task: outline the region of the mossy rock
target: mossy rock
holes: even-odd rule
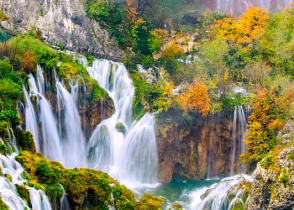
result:
[[[32,134],[30,132],[23,130],[19,130],[21,129],[17,128],[15,134],[18,144],[21,150],[25,150],[30,151],[34,153],[36,152],[36,149]]]
[[[149,194],[144,194],[141,198],[138,205],[136,209],[141,210],[160,210],[162,206],[165,202],[165,200],[163,198]]]
[[[116,127],[117,131],[118,131],[124,134],[126,133],[126,129],[125,125],[121,122],[120,122],[118,123],[117,123],[115,127]]]
[[[16,185],[16,188],[18,193],[22,199],[26,201],[29,207],[32,207],[30,196],[30,193],[28,189],[23,185]]]
[[[1,195],[0,198],[0,209],[3,210],[9,210],[9,208],[3,201]]]
[[[28,181],[30,186],[37,187],[44,190],[51,200],[61,197],[64,193],[61,187],[62,185],[66,192],[70,204],[72,208],[82,208],[82,206],[86,204],[89,209],[108,209],[109,205],[113,205],[117,209],[135,209],[136,201],[134,193],[114,180],[105,173],[90,169],[65,169],[60,163],[48,160],[38,153],[33,153],[26,151],[22,151],[15,159],[22,164],[22,165],[29,174]],[[114,200],[112,202],[112,194]]]
[[[182,206],[177,202],[174,202],[171,207],[171,208],[168,209],[170,210],[182,210]]]
[[[232,210],[244,210],[244,207],[242,202],[240,201],[236,201],[233,205],[231,209]]]

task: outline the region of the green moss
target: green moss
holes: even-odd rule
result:
[[[148,194],[144,194],[141,198],[140,200],[140,204],[136,207],[139,209],[142,210],[160,210],[162,206],[165,202],[166,201],[162,198]]]
[[[123,123],[119,122],[121,123],[117,123],[115,127],[116,127],[117,131],[121,132],[121,133],[125,134],[126,130],[126,129]]]
[[[27,203],[29,207],[33,207],[32,206],[30,198],[30,193],[28,189],[23,185],[16,185],[16,187],[17,191],[21,198],[23,198]]]
[[[71,203],[76,206],[81,206],[84,196],[89,209],[106,209],[110,203],[112,204],[111,194],[113,194],[114,200],[114,204],[117,209],[134,209],[136,202],[134,194],[129,190],[110,177],[105,173],[89,169],[66,169],[59,163],[46,160],[41,154],[34,154],[26,151],[20,153],[16,158],[23,166],[29,174],[29,185],[45,190],[46,194],[52,199],[63,195],[63,192],[60,186],[63,186],[68,196]]]
[[[18,146],[23,150],[31,151],[32,152],[36,152],[36,150],[32,134],[29,132],[24,130],[16,129],[15,135],[18,142]]]
[[[3,210],[9,210],[8,206],[4,203],[0,195],[0,209]]]
[[[274,160],[272,156],[269,155],[263,159],[260,163],[260,164],[263,168],[268,169],[270,167],[275,165]]]
[[[243,205],[241,201],[238,201],[234,203],[231,209],[234,210],[244,210],[244,209]]]
[[[289,184],[290,178],[289,174],[288,174],[284,172],[280,175],[279,180],[285,187]]]
[[[177,202],[174,202],[171,207],[171,208],[168,209],[170,210],[182,210],[182,206]]]

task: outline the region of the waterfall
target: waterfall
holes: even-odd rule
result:
[[[246,9],[250,7],[251,6],[256,6],[262,8],[264,8],[269,11],[274,11],[282,9],[289,6],[292,1],[293,0],[217,0],[216,3],[216,10],[220,12],[228,13],[233,14],[240,14],[246,11]]]
[[[243,165],[238,167],[236,167],[236,162],[239,160],[240,154],[246,152],[246,144],[242,141],[245,139],[245,135],[247,126],[247,119],[244,110],[241,106],[237,106],[239,107],[235,107],[233,117],[232,139],[232,146],[230,160],[230,174],[232,175],[237,172],[244,172],[245,168]]]
[[[214,184],[210,187],[203,187],[191,192],[189,196],[191,201],[187,208],[187,209],[200,210],[207,210],[205,209],[216,210],[231,209],[235,203],[239,201],[243,204],[243,202],[241,199],[244,191],[242,189],[238,189],[238,185],[243,181],[252,182],[252,177],[247,175],[238,175],[222,179],[220,182]],[[234,196],[232,200],[229,198],[232,193]]]
[[[37,121],[36,116],[33,105],[32,106],[31,100],[28,93],[25,88],[24,86],[23,89],[23,90],[25,98],[25,120],[26,130],[31,132],[31,133],[33,136],[34,141],[35,145],[37,151],[40,151],[39,138]]]
[[[9,156],[5,156],[0,154],[0,167],[3,175],[10,175],[12,179],[10,180],[4,176],[0,176],[0,194],[4,203],[12,210],[23,210],[30,209],[24,200],[21,199],[17,192],[16,185],[20,185],[24,184],[25,180],[21,176],[24,171],[22,167],[15,159],[16,153]],[[44,191],[39,190],[29,187],[27,187],[30,193],[30,197],[32,205],[32,209],[37,210],[51,210],[51,207],[48,198],[44,192]]]
[[[29,93],[24,87],[25,103],[26,129],[33,133],[34,139],[38,152],[42,152],[46,157],[52,160],[58,161],[70,168],[77,167],[88,167],[98,169],[108,173],[113,177],[130,187],[134,187],[143,184],[153,184],[157,183],[157,172],[158,168],[157,157],[157,150],[154,127],[154,120],[152,115],[148,113],[138,121],[133,121],[132,116],[132,105],[134,94],[134,87],[126,69],[123,64],[113,62],[105,60],[95,60],[92,66],[87,68],[90,76],[97,81],[102,88],[108,92],[109,96],[113,99],[115,110],[114,114],[110,118],[103,121],[96,127],[88,141],[86,141],[82,128],[81,117],[78,111],[78,91],[79,89],[77,80],[70,80],[70,93],[65,87],[61,80],[60,82],[55,72],[56,90],[56,104],[57,110],[54,114],[52,106],[46,96],[46,89],[49,85],[45,85],[42,68],[38,65],[36,80],[33,75],[29,75],[29,81],[30,89]],[[32,100],[34,96],[36,99],[36,106],[33,106]]]
[[[32,74],[29,75],[30,92],[30,96],[37,96],[37,105],[39,110],[38,116],[41,123],[42,130],[42,139],[36,137],[35,141],[38,141],[36,145],[38,145],[40,150],[37,152],[42,152],[45,156],[52,160],[60,161],[60,162],[64,163],[58,132],[56,125],[56,121],[50,104],[46,98],[44,94],[45,90],[45,86],[42,69],[38,65],[37,79],[38,87]],[[29,113],[35,113],[35,111],[27,105],[26,110],[25,116],[30,115]],[[28,97],[26,104],[31,104],[30,98]],[[32,135],[37,136],[37,132]],[[36,114],[31,115],[36,117]],[[34,118],[31,119],[34,121]]]
[[[79,113],[77,107],[75,97],[76,93],[70,94],[58,80],[56,82],[56,87],[58,92],[61,97],[61,102],[64,106],[64,123],[66,124],[65,129],[65,136],[62,142],[63,152],[63,156],[65,160],[65,165],[72,168],[77,167],[86,166],[85,159],[85,140],[83,134]]]
[[[154,127],[154,120],[152,115],[148,113],[141,119],[137,122],[132,120],[132,104],[134,93],[134,88],[131,80],[124,65],[118,63],[110,62],[106,60],[95,60],[92,67],[88,67],[88,71],[91,77],[97,80],[101,87],[105,89],[114,102],[115,112],[112,117],[102,122],[97,126],[90,139],[88,149],[88,158],[92,167],[105,171],[118,180],[130,187],[135,187],[144,184],[152,184],[157,183],[157,172],[158,168],[157,151]]]

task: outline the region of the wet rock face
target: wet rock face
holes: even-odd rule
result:
[[[119,60],[122,55],[122,51],[118,49],[114,41],[109,39],[106,31],[101,29],[99,25],[94,21],[86,17],[82,0],[28,0],[0,0],[0,8],[4,13],[10,17],[10,23],[3,24],[6,28],[23,32],[27,30],[34,29],[39,30],[47,41],[56,44],[58,43],[63,45],[67,49],[79,52],[83,52],[115,60]]]
[[[232,121],[230,117],[223,113],[206,118],[202,118],[200,115],[188,116],[183,116],[183,113],[172,110],[157,116],[156,124],[156,132],[158,145],[159,161],[160,170],[159,171],[159,179],[164,183],[169,183],[175,175],[190,179],[198,180],[206,178],[207,174],[211,177],[229,174],[230,170],[230,157],[232,141],[231,135],[232,129]]]

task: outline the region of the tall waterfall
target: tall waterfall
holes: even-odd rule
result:
[[[115,108],[115,112],[112,117],[102,122],[98,125],[90,139],[88,150],[88,158],[92,167],[105,171],[125,184],[129,186],[136,186],[143,183],[148,184],[152,184],[157,182],[157,150],[155,137],[153,116],[148,113],[138,122],[133,122],[132,117],[132,104],[134,93],[134,88],[132,82],[129,77],[126,68],[122,64],[110,62],[105,60],[101,61],[95,60],[93,66],[88,68],[89,75],[98,81],[101,87],[105,89],[113,100]],[[119,131],[118,126],[123,127],[125,131]]]
[[[240,155],[246,151],[246,145],[243,141],[245,137],[246,128],[247,120],[245,113],[242,107],[238,106],[239,107],[235,107],[233,117],[232,139],[232,147],[230,161],[230,174],[232,175],[235,173],[245,172],[243,166],[241,166],[237,165]]]
[[[106,172],[123,183],[130,187],[140,186],[143,184],[152,184],[157,183],[157,172],[158,168],[157,157],[157,149],[154,128],[154,120],[152,115],[148,113],[139,121],[133,121],[132,116],[132,105],[134,94],[134,87],[123,64],[112,62],[105,60],[95,60],[92,66],[88,68],[89,75],[93,78],[97,80],[101,87],[105,89],[114,102],[115,112],[110,118],[103,121],[95,128],[88,142],[85,139],[77,106],[78,100],[78,86],[76,81],[71,81],[70,93],[55,74],[56,86],[56,94],[57,110],[55,114],[51,105],[45,94],[48,87],[45,83],[42,68],[38,66],[37,76],[36,80],[31,74],[29,77],[30,91],[28,92],[24,87],[25,103],[26,129],[32,132],[38,152],[42,152],[48,159],[59,161],[67,167],[88,167],[98,169]],[[36,98],[36,106],[34,106],[32,100]]]
[[[258,7],[267,9],[269,11],[278,10],[286,7],[289,6],[292,1],[293,0],[217,0],[216,7],[217,11],[222,12],[233,14],[240,14],[246,11],[246,9],[250,7],[251,6],[258,6]]]

